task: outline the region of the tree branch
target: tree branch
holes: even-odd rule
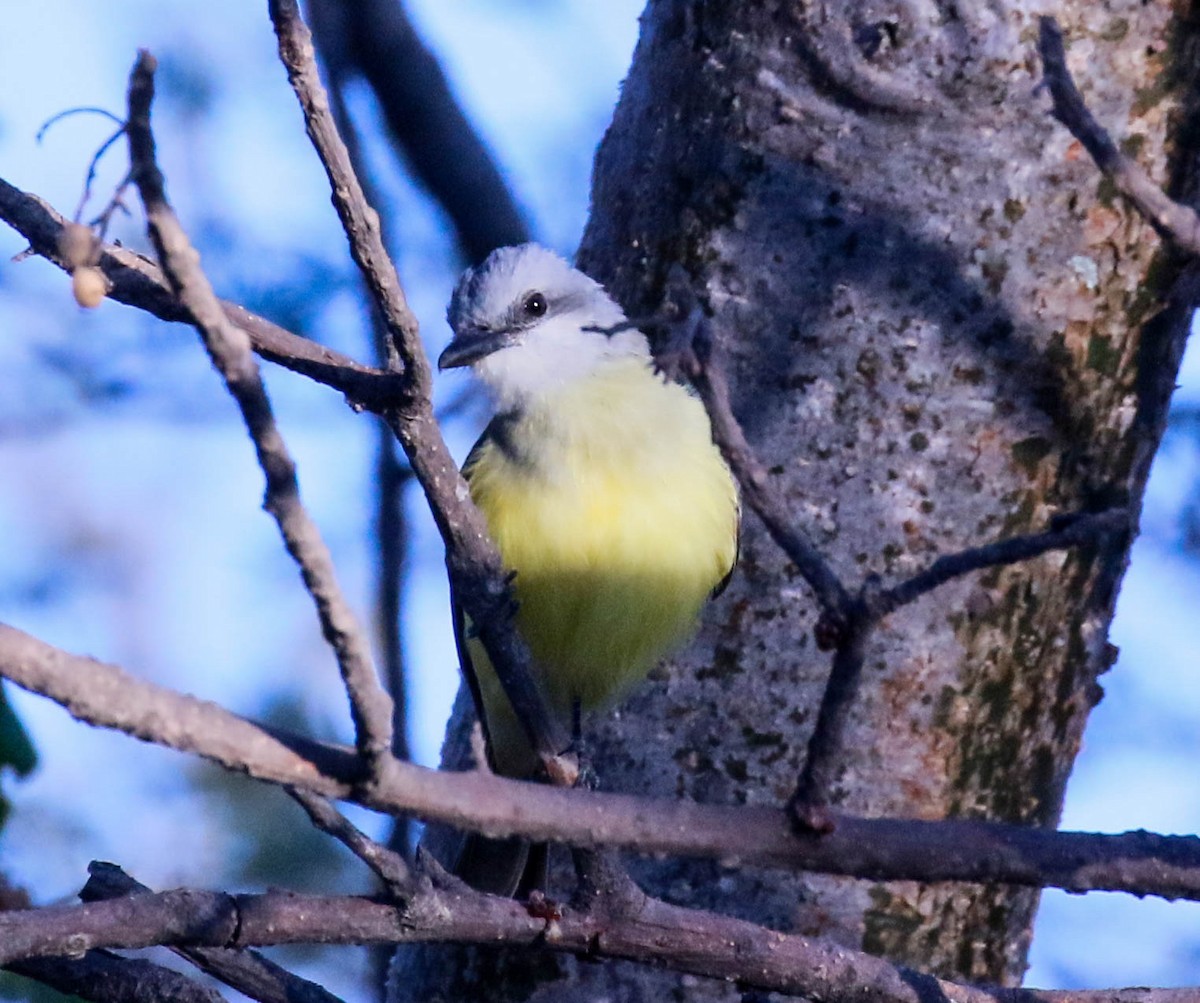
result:
[[[333,350],[296,335],[233,303],[220,301],[225,317],[248,333],[255,351],[262,357],[343,393],[353,406],[375,411],[394,404],[403,392],[403,380],[395,374],[365,366]],[[122,246],[102,244],[99,265],[111,285],[108,298],[142,310],[165,321],[192,324],[194,320],[172,292],[166,278],[156,264]],[[0,218],[30,242],[29,250],[67,272],[70,266],[59,251],[61,233],[68,220],[35,195],[24,193],[0,178]]]
[[[375,580],[375,628],[384,683],[393,700],[393,753],[403,760],[411,757],[408,741],[408,682],[401,636],[401,595],[408,548],[409,530],[404,502],[404,491],[412,472],[397,459],[398,443],[385,421],[375,422],[375,509],[373,523],[376,559]],[[364,197],[372,206],[380,201],[367,170],[359,137],[344,99],[346,72],[331,53],[340,53],[344,47],[343,36],[347,19],[357,23],[362,10],[311,2],[308,8],[312,17],[325,10],[324,29],[314,31],[315,41],[329,72],[331,107],[336,128],[344,139],[351,164],[362,185]],[[389,366],[389,333],[364,281],[363,289],[376,365]],[[398,818],[391,839],[398,847],[408,847],[408,819]],[[388,228],[381,218],[381,237],[388,244]]]
[[[883,959],[806,937],[776,932],[748,922],[645,898],[627,912],[593,915],[562,908],[549,917],[537,916],[520,903],[463,889],[426,888],[399,908],[366,898],[309,896],[277,892],[237,896],[186,889],[89,904],[0,913],[0,965],[22,959],[104,947],[137,948],[155,945],[222,947],[267,946],[288,943],[361,944],[445,941],[543,947],[589,958],[614,958],[669,966],[675,970],[736,982],[745,986],[846,1003],[927,1003],[932,999],[952,1003],[1198,1003],[1199,989],[1056,991],[980,988],[951,982],[892,965]]]
[[[848,590],[807,535],[795,525],[786,502],[774,488],[767,470],[755,454],[733,412],[728,382],[722,367],[713,362],[714,347],[711,329],[683,277],[675,275],[672,284],[672,296],[681,299],[674,305],[683,318],[672,333],[672,345],[660,358],[668,370],[678,367],[691,379],[708,412],[713,438],[740,486],[742,499],[759,516],[772,538],[796,565],[799,572],[812,589],[825,617],[843,627],[851,612],[852,598]]]
[[[116,667],[59,650],[0,623],[0,674],[26,689],[56,701],[79,720],[207,758],[227,768],[265,781],[298,787],[388,813],[405,813],[494,836],[518,835],[586,847],[609,846],[645,853],[704,857],[750,865],[842,874],[880,880],[1000,882],[1073,891],[1106,890],[1200,900],[1200,838],[1135,832],[1118,835],[1060,832],[991,822],[864,819],[834,813],[836,831],[824,837],[795,832],[784,810],[758,806],[721,806],[542,786],[480,772],[446,773],[392,760],[371,790],[358,789],[357,759],[351,749],[318,743],[257,725],[216,705],[134,678]]]
[[[417,320],[408,305],[400,280],[383,244],[378,214],[367,202],[345,146],[337,132],[315,60],[311,35],[302,20],[295,0],[269,0],[269,10],[278,41],[278,51],[303,112],[307,133],[321,160],[331,187],[333,205],[349,240],[351,254],[364,279],[388,331],[395,356],[390,369],[403,369],[413,394],[428,393],[431,374],[419,341]]]
[[[301,788],[287,787],[287,792],[305,811],[314,825],[342,843],[374,872],[391,895],[398,900],[411,892],[414,886],[413,877],[403,857],[397,853],[371,839],[358,829],[325,798]]]
[[[333,0],[316,0],[307,6],[322,55],[334,78],[360,74],[374,92],[393,139],[407,163],[451,219],[464,255],[475,264],[496,247],[523,243],[531,239],[520,211],[491,155],[454,96],[436,57],[423,43],[399,0],[362,0],[351,7]]]
[[[78,957],[33,957],[4,965],[7,970],[34,980],[68,996],[98,1003],[158,1003],[168,999],[174,1003],[226,1003],[216,990],[196,982],[184,975],[146,960],[125,958],[105,950],[91,950]],[[293,1003],[304,1003],[298,997]]]
[[[127,126],[132,174],[146,209],[149,233],[172,288],[192,316],[209,355],[239,407],[267,481],[264,507],[276,520],[287,549],[300,568],[303,581],[315,603],[325,639],[334,650],[350,702],[359,752],[373,777],[391,750],[391,700],[381,688],[364,636],[337,583],[332,557],[300,499],[295,467],[277,427],[246,334],[227,319],[165,195],[162,176],[156,164],[150,118],[155,60],[143,49],[130,77]]]
[[[314,59],[311,37],[300,16],[295,0],[270,0],[269,8],[279,43],[279,53],[304,113],[306,128],[329,178],[335,206],[351,246],[351,255],[359,266],[389,332],[396,365],[402,366],[407,382],[407,399],[385,413],[427,498],[446,547],[450,584],[487,650],[506,693],[549,775],[558,782],[572,783],[579,772],[573,758],[564,754],[571,742],[564,723],[555,718],[529,668],[531,661],[527,645],[515,630],[507,572],[440,433],[431,405],[431,371],[396,273],[381,241],[377,215],[367,204],[345,148],[336,131]]]
[[[1044,70],[1043,84],[1049,89],[1053,102],[1053,115],[1085,148],[1097,166],[1116,188],[1159,233],[1193,256],[1200,255],[1200,216],[1190,207],[1171,200],[1135,161],[1121,153],[1107,132],[1095,119],[1086,106],[1067,67],[1062,32],[1055,18],[1043,15],[1039,20],[1039,36],[1038,47]]]
[[[833,815],[827,810],[848,716],[856,699],[870,635],[883,617],[957,577],[987,567],[1016,563],[1045,553],[1093,542],[1105,535],[1132,529],[1129,512],[1119,507],[1097,514],[1080,514],[1058,519],[1059,524],[1044,532],[1016,537],[941,557],[925,570],[887,589],[876,576],[868,576],[852,594],[803,531],[794,527],[786,502],[772,489],[766,468],[756,456],[732,410],[729,388],[722,366],[714,360],[715,340],[710,324],[680,268],[669,275],[668,309],[674,316],[650,321],[668,329],[669,343],[658,358],[665,370],[683,372],[692,380],[709,414],[714,442],[719,446],[738,482],[744,500],[758,514],[774,540],[795,564],[816,596],[822,611],[814,632],[819,648],[836,650],[797,786],[788,807],[800,827],[824,835],[833,830]]]
[[[876,577],[868,577],[851,603],[850,615],[841,633],[796,791],[788,805],[800,824],[818,832],[827,832],[833,822],[825,809],[834,781],[834,764],[842,759],[841,739],[860,684],[868,640],[875,627],[887,615],[953,579],[984,568],[1014,564],[1053,551],[1094,543],[1110,535],[1132,531],[1129,510],[1115,507],[1100,513],[1087,513],[1058,518],[1056,526],[1040,533],[1019,536],[939,557],[930,567],[885,590]]]
[[[837,763],[841,761],[842,743],[851,710],[858,693],[869,639],[877,622],[869,613],[865,596],[877,589],[876,581],[872,578],[851,602],[849,612],[842,624],[832,630],[837,636],[837,646],[795,791],[787,804],[789,812],[801,827],[826,836],[834,830],[835,824],[827,806],[832,797]]]
[[[215,947],[174,947],[175,952],[201,970],[260,1003],[341,1003],[340,999],[320,986],[290,972],[253,950]],[[89,879],[80,894],[84,902],[100,901],[136,895],[152,894],[151,890],[138,882],[115,865],[94,861],[89,867]],[[149,1000],[175,997],[149,996]]]
[[[985,568],[1018,563],[1049,552],[1094,543],[1108,535],[1128,533],[1132,530],[1130,512],[1121,506],[1096,513],[1082,513],[1054,520],[1057,524],[1042,532],[1014,537],[940,557],[927,569],[889,588],[880,590],[868,603],[873,616],[885,616],[955,578]]]

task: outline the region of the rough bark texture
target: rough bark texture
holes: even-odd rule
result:
[[[1092,164],[1048,114],[1035,49],[1037,14],[1054,13],[1067,31],[1070,64],[1093,111],[1156,177],[1190,192],[1194,165],[1167,155],[1193,132],[1187,81],[1173,70],[1195,47],[1195,21],[1162,2],[1077,0],[1069,3],[812,0],[806,3],[652,0],[617,114],[597,158],[592,217],[579,260],[635,314],[656,307],[668,264],[682,262],[715,312],[746,429],[807,527],[848,581],[913,572],[942,553],[1042,526],[1052,514],[1141,499],[1187,326],[1178,266],[1143,222],[1107,192]],[[890,617],[873,639],[834,800],[864,814],[983,817],[1054,826],[1085,722],[1114,653],[1106,636],[1126,551],[1053,556],[955,583]],[[709,611],[700,639],[589,735],[604,787],[732,803],[782,802],[794,788],[830,659],[814,645],[811,595],[750,517],[733,586]],[[634,873],[658,894],[789,929],[821,934],[939,974],[1014,984],[1023,972],[1037,894],[1000,888],[900,885],[729,870],[708,862],[637,861]],[[632,967],[448,952],[412,998],[526,1000],[739,999],[737,988]]]

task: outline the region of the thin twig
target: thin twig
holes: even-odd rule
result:
[[[201,970],[260,1003],[343,1003],[339,998],[319,985],[297,976],[253,950],[216,947],[174,947],[174,952]],[[152,890],[134,879],[116,865],[93,861],[88,867],[90,878],[79,895],[84,902],[99,901],[135,895],[152,894]],[[174,997],[149,997],[154,1000]]]
[[[109,119],[123,129],[125,124],[120,117],[107,109],[97,106],[80,106],[63,110],[55,114],[41,124],[35,136],[35,142],[41,143],[49,129],[60,121],[79,114],[95,114]]]
[[[301,788],[287,787],[286,791],[305,811],[314,825],[342,843],[375,873],[393,898],[401,900],[411,894],[414,888],[413,877],[403,857],[371,839],[358,829],[325,798]]]
[[[364,365],[340,353],[292,333],[238,305],[221,300],[221,306],[227,318],[246,332],[257,355],[343,393],[353,406],[377,412],[395,405],[405,394],[404,380],[396,374]],[[100,265],[111,285],[108,298],[138,308],[165,321],[192,324],[194,319],[173,292],[158,265],[125,248],[107,243],[99,248]],[[60,238],[67,219],[36,196],[23,192],[0,179],[0,218],[29,241],[30,250],[67,272],[73,266],[60,255]]]
[[[759,517],[773,539],[796,565],[799,572],[812,589],[825,616],[843,627],[851,612],[852,598],[846,587],[807,535],[797,527],[785,501],[772,484],[767,469],[757,458],[733,412],[728,382],[722,367],[713,361],[714,346],[709,323],[698,307],[692,307],[682,324],[683,334],[672,349],[681,353],[679,363],[693,382],[708,412],[714,441],[720,449],[739,484],[743,500]]]
[[[385,421],[375,422],[376,439],[374,532],[376,537],[375,618],[383,679],[393,701],[393,753],[401,759],[411,758],[408,740],[408,682],[401,635],[401,596],[409,543],[409,529],[404,504],[405,489],[411,478],[411,470],[398,460],[397,443]],[[318,32],[317,42],[330,73],[331,105],[338,133],[343,137],[353,167],[363,186],[364,196],[372,206],[379,203],[379,195],[368,174],[359,139],[344,98],[343,71],[329,59],[325,43]],[[363,282],[363,293],[371,330],[375,364],[382,369],[390,366],[387,329]],[[397,818],[392,839],[398,847],[408,845],[408,819]],[[381,232],[386,246],[388,229],[381,218]],[[350,14],[345,10],[339,24]]]
[[[526,644],[516,631],[508,577],[499,554],[439,431],[431,406],[431,371],[398,278],[381,240],[377,215],[366,202],[346,149],[337,132],[315,62],[311,37],[294,0],[270,0],[269,8],[279,45],[279,53],[304,114],[306,129],[329,178],[335,206],[359,268],[388,330],[391,365],[402,367],[409,397],[386,415],[427,498],[447,551],[447,563],[452,591],[477,630],[505,692],[549,776],[558,783],[571,783],[578,774],[566,725],[555,717],[530,668],[532,661]]]
[[[59,650],[9,626],[0,625],[0,675],[61,705],[78,720],[207,758],[229,769],[264,781],[299,787],[391,814],[400,812],[497,837],[516,836],[588,847],[609,846],[645,853],[705,857],[749,865],[842,874],[885,880],[997,882],[1074,891],[1105,890],[1200,900],[1200,839],[1139,832],[1116,835],[1060,832],[993,822],[862,819],[835,813],[836,831],[821,838],[794,832],[785,811],[765,806],[725,806],[558,788],[507,779],[477,770],[448,774],[393,760],[378,785],[365,790],[358,786],[359,762],[354,751],[266,728],[209,703],[130,676],[117,667]]]
[[[799,823],[815,831],[827,831],[830,817],[823,807],[833,801],[835,765],[843,759],[843,739],[851,709],[858,695],[867,642],[876,625],[887,615],[956,578],[984,568],[1015,564],[1051,552],[1098,542],[1107,536],[1130,531],[1130,516],[1127,509],[1115,508],[1099,513],[1083,513],[1057,519],[1057,525],[1041,533],[1023,535],[939,557],[930,567],[885,590],[876,577],[868,577],[852,602],[850,616],[837,639],[835,655],[797,787],[789,806]]]
[[[125,193],[132,180],[132,175],[126,175],[117,186],[105,207],[89,222],[89,226],[93,227],[98,237],[102,240],[106,234],[113,216],[119,211],[128,216],[132,215],[124,200]],[[80,211],[84,203],[80,203]],[[76,219],[80,218],[77,213]],[[114,141],[118,137],[114,136]]]
[[[495,247],[523,243],[531,239],[521,213],[491,154],[471,124],[447,82],[437,57],[424,43],[399,0],[361,0],[350,6],[339,0],[320,0],[305,5],[321,54],[333,80],[359,75],[371,88],[402,158],[450,218],[465,256],[472,264],[482,260]]]
[[[1097,513],[1084,513],[1057,520],[1062,524],[1039,533],[1019,536],[940,557],[927,569],[889,588],[880,591],[869,602],[871,613],[877,617],[884,616],[957,577],[985,568],[1019,563],[1052,551],[1068,549],[1096,542],[1106,536],[1127,533],[1131,530],[1130,512],[1125,508],[1117,507]]]
[[[357,746],[371,777],[378,775],[381,763],[391,755],[391,701],[379,684],[362,630],[341,593],[328,549],[300,500],[295,467],[277,427],[246,334],[228,321],[165,195],[162,176],[157,166],[150,120],[155,60],[142,50],[130,78],[128,132],[132,173],[146,209],[149,232],[167,277],[193,317],[212,361],[239,406],[267,481],[264,508],[275,518],[289,553],[299,565],[304,583],[315,603],[324,636],[336,654],[354,719]]]
[[[288,79],[303,111],[306,129],[324,167],[331,187],[334,207],[350,241],[350,250],[388,331],[391,351],[396,354],[391,369],[403,369],[415,393],[426,393],[431,381],[429,365],[420,346],[418,321],[410,309],[396,270],[384,246],[377,212],[367,203],[347,150],[336,129],[326,93],[317,68],[311,35],[303,22],[296,0],[269,0],[269,12],[277,37],[280,58],[288,72]]]
[[[91,196],[92,186],[95,179],[99,162],[105,154],[125,133],[125,125],[122,121],[119,128],[108,137],[95,152],[90,160],[82,193],[73,217],[74,222],[80,222],[85,207]],[[105,219],[105,228],[100,230],[99,234],[102,239],[107,225],[107,219],[111,217],[111,206],[118,203],[124,190],[130,179],[127,175],[117,188],[105,212],[101,214]]]
[[[1200,217],[1192,208],[1170,199],[1136,162],[1122,153],[1107,132],[1095,119],[1087,108],[1067,66],[1061,29],[1054,17],[1042,16],[1039,20],[1040,29],[1038,46],[1044,69],[1044,85],[1049,89],[1053,102],[1053,114],[1085,148],[1097,166],[1117,189],[1160,234],[1193,255],[1200,255]]]
[[[822,834],[829,834],[836,825],[825,806],[835,801],[834,786],[836,766],[842,759],[842,738],[846,732],[849,716],[859,690],[868,640],[877,621],[871,617],[861,595],[851,603],[851,614],[840,627],[837,645],[796,789],[788,803],[788,810],[803,829]]]

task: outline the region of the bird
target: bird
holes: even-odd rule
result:
[[[666,378],[656,368],[648,341],[600,284],[540,244],[497,248],[480,264],[462,273],[446,313],[453,337],[438,359],[439,370],[467,367],[493,398],[494,415],[462,466],[464,477],[509,573],[516,602],[515,625],[532,654],[532,670],[552,712],[577,729],[580,713],[612,705],[643,679],[659,660],[692,636],[704,601],[725,587],[737,558],[740,511],[737,486],[713,439],[706,410],[691,390]],[[533,776],[539,763],[479,641],[454,602],[459,655],[483,728],[490,768],[503,776]],[[534,868],[526,843],[469,836],[454,871],[477,889],[512,896]]]

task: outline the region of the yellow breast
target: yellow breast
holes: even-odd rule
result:
[[[738,513],[736,491],[728,470],[712,443],[707,418],[700,403],[679,386],[666,383],[638,358],[613,363],[540,407],[513,419],[500,419],[476,449],[466,471],[471,490],[508,567],[516,572],[517,625],[531,649],[552,705],[566,720],[575,701],[589,709],[617,697],[693,631],[701,605],[735,560]],[[524,745],[490,666],[477,643],[471,646],[493,746]],[[493,753],[502,772],[525,772],[527,751],[496,749]]]

